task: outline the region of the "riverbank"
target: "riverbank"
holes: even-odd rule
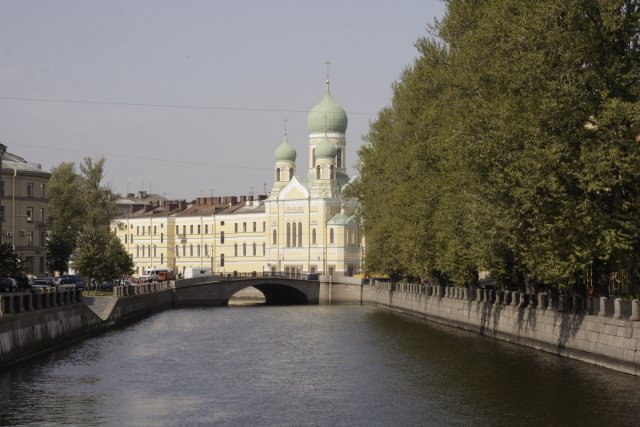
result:
[[[640,376],[640,302],[595,298],[582,299],[578,297],[570,299],[556,296],[476,290],[409,284],[378,283],[373,285],[362,285],[362,303],[385,308],[527,347],[533,348],[633,375]]]

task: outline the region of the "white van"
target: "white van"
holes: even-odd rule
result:
[[[183,274],[183,278],[187,279],[188,278],[201,277],[208,276],[212,276],[212,271],[210,267],[186,267]]]

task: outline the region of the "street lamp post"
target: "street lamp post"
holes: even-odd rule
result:
[[[0,191],[3,191],[0,195],[2,197],[4,197],[4,192],[2,189],[2,163],[3,157],[6,151],[7,146],[1,143],[0,144]],[[4,213],[0,208],[0,244],[4,243],[4,239],[2,229],[2,225]],[[0,207],[1,205],[1,197],[0,199]]]

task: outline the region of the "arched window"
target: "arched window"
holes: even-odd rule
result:
[[[317,167],[316,165],[316,179],[321,179],[321,168],[319,164]]]
[[[302,224],[300,221],[298,224],[298,246],[301,247],[302,247]]]
[[[281,173],[280,168],[277,168],[276,171],[276,182],[280,181]]]
[[[296,223],[292,223],[292,246],[295,247],[297,246],[297,230]]]
[[[291,168],[289,170],[289,180],[291,180],[293,178],[294,174],[294,170],[295,169]]]
[[[316,166],[316,161],[315,148],[313,148],[312,153],[312,166]]]
[[[316,229],[314,229],[316,228],[312,229],[312,244],[316,244],[317,243],[316,238]]]
[[[277,233],[276,229],[273,229],[272,234],[272,243],[274,246],[277,242]]]
[[[291,243],[290,239],[291,237],[290,223],[287,223],[286,228],[286,247],[290,247]]]
[[[330,244],[334,244],[334,230],[332,229],[330,229],[329,236],[329,242]]]
[[[253,256],[256,256],[257,254],[257,247],[256,243],[253,243]]]
[[[336,162],[336,166],[339,168],[343,167],[342,166],[342,149],[340,148],[337,149]]]

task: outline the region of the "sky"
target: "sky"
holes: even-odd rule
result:
[[[428,26],[443,16],[445,5],[441,0],[342,0],[194,1],[0,0],[0,140],[11,152],[49,170],[63,162],[81,163],[85,157],[106,158],[104,183],[120,194],[148,191],[170,198],[191,200],[197,197],[260,194],[272,187],[274,176],[274,151],[282,140],[286,122],[288,140],[298,152],[298,174],[306,175],[308,146],[307,113],[324,95],[328,59],[332,95],[348,114],[346,165],[350,175],[357,174],[357,151],[376,114],[391,102],[393,84],[416,57],[415,41],[428,35]]]

